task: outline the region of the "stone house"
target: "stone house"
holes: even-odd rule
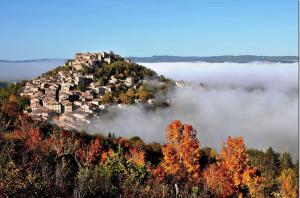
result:
[[[47,98],[43,100],[43,106],[44,106],[49,109],[54,111],[55,112],[60,114],[62,111],[61,104],[52,98],[47,97]]]
[[[72,102],[71,102],[68,100],[63,100],[61,103],[63,108],[63,112],[66,113],[74,112],[73,111],[73,106]]]

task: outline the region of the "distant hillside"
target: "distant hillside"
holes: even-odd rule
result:
[[[231,56],[233,55],[219,56],[200,57],[198,56],[169,56],[165,55],[167,56],[162,56],[140,57],[127,57],[130,59],[136,62],[142,63],[146,63],[167,62],[200,62],[198,61],[213,63],[221,63],[226,62],[239,63],[260,62],[272,62],[289,63],[298,62],[298,57],[296,56],[263,56],[247,55]]]
[[[155,56],[147,57],[125,57],[135,62],[144,63],[167,62],[197,62],[199,61],[213,63],[219,63],[228,62],[239,63],[260,62],[272,62],[289,63],[298,62],[299,58],[296,56],[268,56],[246,55],[241,55],[233,56],[235,55],[212,56],[180,56],[160,55],[153,55]],[[69,59],[57,58],[46,58],[45,59],[41,59],[19,60],[0,60],[0,64],[3,63],[35,63],[58,62],[63,63]]]
[[[8,82],[4,82],[0,81],[0,88],[6,87],[9,83]]]

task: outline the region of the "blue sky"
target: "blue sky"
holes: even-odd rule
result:
[[[199,56],[252,54],[259,55],[297,55],[298,38],[297,33],[298,23],[297,19],[298,13],[298,0],[169,0],[52,0],[1,0],[0,7],[0,59],[10,59],[61,58],[72,57],[75,52],[84,51],[112,50],[124,56],[178,55],[186,56],[193,55]]]

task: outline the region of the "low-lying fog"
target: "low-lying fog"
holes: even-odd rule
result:
[[[26,80],[30,80],[37,77],[43,73],[44,73],[53,69],[58,66],[63,64],[66,61],[63,59],[50,59],[46,60],[41,60],[14,62],[0,62],[0,81],[13,81]]]
[[[142,108],[138,106],[132,106],[113,116],[109,114],[96,121],[89,127],[89,131],[113,132],[117,135],[130,137],[133,136],[140,136],[147,142],[158,142],[163,143],[165,140],[165,128],[172,120],[179,119],[184,122],[192,124],[194,128],[198,130],[198,137],[202,146],[207,146],[220,148],[221,142],[225,140],[227,136],[243,136],[248,147],[252,147],[264,149],[270,146],[279,151],[288,151],[292,153],[294,157],[298,157],[298,70],[297,63],[288,64],[274,63],[251,63],[247,64],[227,63],[144,63],[142,64],[154,70],[158,73],[175,80],[181,80],[205,83],[204,87],[199,86],[195,87],[179,88],[174,92],[170,94],[172,102],[172,106],[162,110],[154,112],[147,112]]]

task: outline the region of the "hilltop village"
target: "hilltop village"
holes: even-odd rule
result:
[[[109,110],[111,106],[121,108],[126,108],[126,105],[141,103],[149,107],[160,106],[166,106],[170,103],[167,98],[159,100],[155,99],[155,95],[160,94],[173,85],[171,81],[162,76],[158,76],[155,72],[113,53],[99,52],[101,53],[77,53],[74,59],[66,61],[64,65],[46,73],[35,79],[26,83],[22,90],[20,96],[30,98],[30,106],[24,111],[36,120],[47,120],[69,129],[80,128],[86,124],[90,123],[91,119],[98,118]]]

